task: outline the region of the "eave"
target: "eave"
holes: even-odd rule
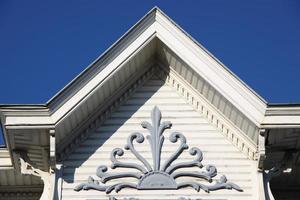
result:
[[[266,111],[265,117],[262,123],[262,128],[299,128],[300,126],[300,105],[298,104],[269,104]]]
[[[149,54],[149,58],[143,58],[143,61],[138,65],[144,65],[150,68],[151,62],[157,58],[157,41],[159,41],[169,49],[189,67],[205,80],[219,93],[257,127],[268,126],[272,121],[280,127],[282,122],[287,123],[291,120],[289,116],[265,116],[266,110],[268,112],[267,103],[223,64],[218,60],[201,45],[197,42],[159,9],[155,7],[127,32],[123,36],[64,88],[44,105],[4,105],[0,106],[1,119],[4,129],[5,138],[10,152],[13,150],[8,139],[10,132],[20,130],[38,130],[42,133],[51,129],[56,129],[56,144],[62,148],[66,146],[72,133],[82,131],[88,128],[89,122],[81,123],[86,119],[102,111],[103,110],[87,109],[93,98],[97,98],[97,93],[103,92],[104,85],[114,78],[120,70],[124,69],[128,65],[135,59],[137,60],[142,57],[144,51]],[[298,116],[292,116],[294,123],[298,124],[300,120]],[[80,110],[86,111],[84,115],[78,115]],[[95,107],[101,107],[101,105],[95,105]],[[132,72],[131,76],[136,75]],[[13,163],[17,164],[16,159]],[[126,83],[125,81],[119,85]],[[141,66],[134,66],[137,68]]]
[[[162,11],[155,7],[148,13],[105,52],[90,65],[68,85],[44,105],[49,109],[50,119],[45,118],[44,124],[48,124],[50,121],[56,124],[64,118],[68,112],[75,108],[78,103],[86,98],[93,89],[106,78],[119,66],[134,54],[134,52],[155,37],[159,39],[170,48],[213,86],[230,101],[246,114],[249,119],[253,120],[258,126],[263,118],[266,107],[266,102],[230,71],[227,67],[214,57],[202,46],[193,39],[174,22],[167,17]],[[23,123],[21,119],[15,123]]]
[[[262,128],[265,130],[264,139],[265,149],[266,158],[264,162],[264,169],[270,169],[274,167],[283,164],[285,168],[281,170],[289,169],[292,170],[288,173],[280,173],[279,169],[279,176],[274,177],[272,181],[272,191],[277,193],[288,189],[292,191],[296,191],[299,186],[300,158],[300,104],[270,104],[266,111],[266,115],[262,124]],[[287,156],[289,160],[284,160]]]

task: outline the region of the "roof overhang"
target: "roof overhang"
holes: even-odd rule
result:
[[[217,91],[230,102],[245,116],[259,128],[263,122],[265,126],[271,121],[277,121],[280,125],[280,120],[289,121],[290,118],[266,117],[267,103],[236,76],[218,60],[213,56],[160,10],[155,7],[148,13],[84,71],[62,90],[44,105],[14,105],[10,106],[4,105],[0,107],[1,119],[7,145],[10,152],[21,144],[15,142],[15,135],[25,130],[31,131],[43,137],[50,137],[46,133],[52,129],[56,129],[56,141],[58,145],[62,143],[71,135],[67,134],[77,129],[85,119],[95,114],[95,108],[88,107],[88,105],[92,105],[99,96],[108,84],[111,90],[113,91],[122,86],[108,82],[119,77],[117,73],[121,73],[123,69],[132,67],[134,64],[136,70],[126,70],[130,73],[124,79],[121,85],[125,85],[131,77],[135,77],[145,69],[139,69],[139,66],[148,66],[144,68],[150,68],[152,63],[157,61],[157,59],[164,59],[157,53],[163,45],[164,45],[199,75],[204,79]],[[43,144],[46,149],[49,145],[49,139],[44,138],[39,141],[48,142],[48,144]],[[299,118],[293,116],[294,121],[299,121]],[[116,94],[111,91],[110,95]],[[99,99],[98,104],[102,104]],[[18,164],[14,160],[13,163]]]
[[[264,119],[262,123],[262,128],[300,128],[300,105],[298,104],[272,104],[268,106]]]
[[[19,116],[13,119],[9,118],[6,122],[10,125],[33,123],[40,124],[58,124],[70,111],[76,107],[80,101],[84,101],[94,89],[108,77],[121,65],[127,61],[153,39],[157,38],[165,44],[191,67],[203,77],[225,97],[235,105],[242,111],[252,120],[258,125],[262,122],[266,108],[266,102],[260,97],[219,61],[214,57],[202,46],[193,39],[161,11],[155,7],[102,55],[92,63],[89,67],[49,101],[45,106],[46,111],[48,108],[49,114],[37,118],[31,117],[31,118]],[[18,109],[18,106],[11,108]]]
[[[271,187],[273,192],[277,193],[283,190],[290,190],[291,192],[294,190],[299,190],[299,184],[300,160],[300,104],[270,104],[267,108],[265,116],[261,126],[262,129],[264,129],[265,159],[263,163],[263,169],[272,169],[278,168],[278,175],[273,178],[271,182]]]

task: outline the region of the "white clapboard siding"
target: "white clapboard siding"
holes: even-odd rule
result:
[[[99,127],[64,161],[64,166],[62,200],[108,200],[109,195],[121,199],[133,197],[145,200],[172,199],[177,199],[181,197],[188,197],[192,199],[223,200],[251,200],[255,199],[255,176],[253,176],[254,162],[250,160],[227,140],[219,130],[213,125],[208,122],[200,113],[195,111],[177,92],[163,82],[154,77],[137,90],[132,96]],[[207,193],[203,191],[197,192],[190,188],[175,190],[148,190],[144,191],[131,189],[124,189],[117,193],[113,192],[108,195],[102,192],[92,190],[75,192],[73,189],[76,185],[87,181],[88,175],[97,179],[96,170],[99,165],[105,165],[110,166],[110,151],[117,147],[124,148],[128,136],[133,132],[138,131],[145,135],[149,133],[139,125],[143,121],[150,121],[150,113],[155,104],[159,107],[162,113],[162,121],[171,121],[173,125],[170,130],[166,130],[164,134],[165,140],[161,155],[162,163],[177,149],[178,143],[173,144],[168,139],[171,132],[178,131],[182,133],[186,136],[189,147],[198,147],[203,151],[204,157],[202,163],[205,165],[212,164],[216,166],[218,170],[218,175],[214,180],[218,178],[222,175],[226,175],[229,182],[233,182],[239,185],[245,192],[238,192],[234,190],[220,190]],[[150,164],[152,164],[152,157],[149,144],[146,139],[143,144],[136,144],[135,146],[139,153],[147,159]],[[118,159],[128,162],[140,163],[129,151],[125,151],[124,156]],[[173,163],[184,161],[190,161],[194,158],[186,151]],[[175,180],[178,182],[185,181],[196,181],[209,184],[200,179],[187,177],[182,177]],[[123,179],[109,181],[108,184],[113,184],[121,181],[138,182],[133,178],[121,178]],[[117,169],[113,170],[109,168],[109,172],[136,171],[133,169]],[[180,170],[182,171],[196,171],[200,169],[194,167]]]

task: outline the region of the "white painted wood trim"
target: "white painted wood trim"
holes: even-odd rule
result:
[[[257,194],[258,198],[256,199],[261,200],[266,200],[265,197],[265,192],[266,192],[264,188],[264,183],[263,172],[256,171],[257,179],[257,184],[258,192]]]
[[[170,70],[166,75],[167,77],[166,82],[177,91],[180,95],[184,97],[188,103],[194,107],[194,109],[201,113],[205,117],[221,131],[228,140],[241,151],[245,154],[251,159],[256,159],[257,149],[257,145],[249,138],[230,121],[212,105],[187,83],[174,71]]]
[[[155,68],[153,68],[143,74],[134,82],[132,86],[125,91],[123,91],[124,93],[111,104],[106,110],[102,111],[102,115],[97,115],[95,120],[91,122],[90,123],[86,129],[78,134],[76,134],[76,137],[71,139],[71,143],[69,138],[67,145],[63,144],[58,148],[59,153],[60,151],[60,156],[59,160],[65,160],[69,154],[70,155],[73,152],[78,145],[88,137],[88,134],[106,120],[116,108],[127,100],[130,95],[134,93],[136,89],[152,76],[155,71]]]
[[[155,32],[154,26],[152,25],[147,29],[134,41],[123,51],[110,63],[96,76],[91,80],[84,86],[71,98],[67,101],[55,112],[51,115],[51,119],[56,122],[60,121],[66,114],[68,112],[75,107],[78,106],[78,103],[88,96],[89,93],[95,88],[100,86],[103,81],[113,75],[111,73],[123,63],[130,59],[134,54],[139,49],[146,45],[151,39],[153,39]]]
[[[197,46],[185,35],[168,20],[162,15],[158,14],[156,20],[155,25],[157,33],[157,37],[164,43],[182,59],[219,92],[227,99],[231,102],[240,110],[250,119],[258,126],[263,119],[266,108],[266,103],[264,102],[255,95],[254,95],[252,91],[245,87],[245,85],[235,78],[230,74],[211,57],[204,51]]]
[[[285,127],[300,127],[300,116],[298,115],[295,116],[291,115],[276,115],[278,116],[271,115],[273,116],[265,116],[265,117],[262,123],[262,127],[264,128],[268,128]]]
[[[266,130],[264,129],[260,129],[258,139],[259,139],[258,142],[258,151],[257,155],[258,163],[258,170],[263,170],[263,168],[264,162],[266,158],[265,149],[265,135]]]
[[[48,116],[7,116],[4,125],[7,126],[11,126],[15,125],[22,126],[23,124],[23,126],[27,125],[25,126],[47,125],[54,124],[53,120]]]
[[[146,15],[151,19],[145,20],[144,29],[135,31],[132,30],[133,34],[130,38],[134,38],[137,38],[121,52],[115,52],[116,57],[107,65],[103,67],[102,71],[94,77],[75,94],[62,105],[51,115],[51,119],[46,117],[44,120],[39,121],[32,118],[29,123],[39,123],[46,124],[50,122],[56,123],[61,120],[64,116],[89,94],[94,88],[111,74],[122,63],[129,59],[137,51],[156,36],[162,41],[197,72],[203,77],[225,97],[232,103],[257,125],[259,125],[263,119],[266,108],[266,103],[255,94],[238,79],[234,76],[203,49],[202,49],[175,24],[160,11],[156,8],[150,11],[154,13]],[[25,123],[24,119],[20,118],[15,121],[8,121],[8,123]],[[124,43],[128,38],[124,37],[122,39]]]
[[[50,150],[49,155],[50,153],[49,160],[50,168],[53,170],[55,170],[56,166],[56,144],[55,135],[55,131],[56,130],[52,129],[50,131],[49,129],[50,145]]]
[[[7,168],[11,168],[12,166],[10,154],[7,148],[0,148],[0,170],[3,169]]]

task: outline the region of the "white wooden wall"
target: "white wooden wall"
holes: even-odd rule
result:
[[[181,197],[188,197],[193,199],[228,200],[249,200],[257,199],[257,186],[255,166],[255,161],[250,160],[227,140],[218,129],[211,124],[197,112],[172,88],[164,84],[164,82],[155,78],[151,78],[145,85],[138,89],[130,99],[119,108],[119,110],[113,113],[110,119],[106,120],[104,124],[91,134],[85,142],[80,145],[68,159],[64,161],[63,184],[62,199],[65,200],[107,200],[110,195],[121,199],[127,197],[134,197],[142,199],[177,199]],[[106,165],[110,166],[110,154],[111,150],[117,147],[124,148],[128,135],[133,132],[138,131],[146,135],[149,133],[140,126],[140,122],[145,120],[150,121],[150,112],[156,104],[162,112],[163,117],[162,121],[171,121],[173,125],[171,130],[165,131],[165,142],[162,151],[162,164],[177,148],[179,144],[173,144],[169,142],[168,137],[171,131],[178,131],[182,133],[186,136],[189,147],[199,147],[204,153],[203,165],[212,164],[216,166],[218,170],[218,178],[223,174],[227,176],[229,182],[233,182],[239,185],[245,192],[238,192],[234,190],[225,190],[213,191],[208,194],[203,191],[197,192],[191,188],[175,190],[159,190],[161,191],[149,190],[145,191],[130,189],[124,189],[117,193],[113,192],[109,195],[102,192],[92,190],[75,192],[73,189],[76,185],[87,181],[88,176],[92,176],[97,179],[96,170],[99,165]],[[146,139],[143,144],[137,144],[136,149],[152,164],[150,147]],[[119,160],[125,160],[128,162],[138,162],[129,151],[125,151],[124,156]],[[178,159],[181,161],[190,161],[194,158],[185,151],[183,155]],[[198,180],[195,178],[179,178],[177,182],[184,180]],[[122,181],[133,181],[138,182],[135,179],[123,178]],[[114,172],[129,171],[128,169],[115,169]],[[112,183],[120,182],[122,180],[107,182]],[[186,170],[195,171],[196,168]]]

